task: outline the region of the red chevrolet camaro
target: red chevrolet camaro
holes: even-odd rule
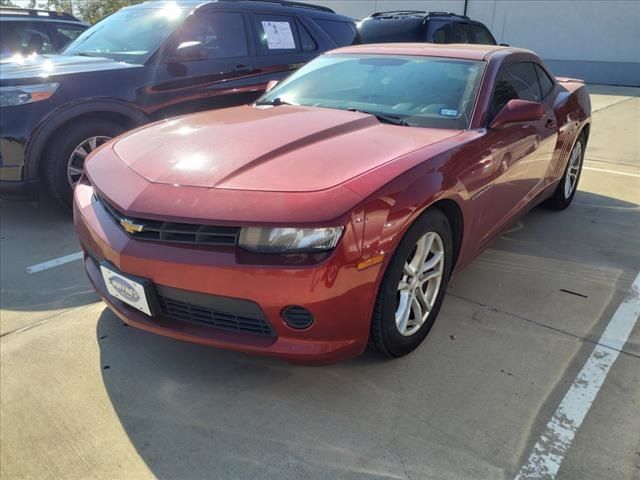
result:
[[[451,273],[467,264],[519,216],[541,202],[559,211],[571,204],[579,180],[591,119],[589,95],[580,81],[555,78],[533,52],[507,47],[456,45],[390,44],[348,47],[325,54],[296,71],[252,105],[191,115],[159,122],[117,138],[96,151],[87,162],[85,175],[75,190],[75,223],[85,255],[85,268],[97,292],[119,317],[132,326],[178,339],[239,351],[276,356],[299,362],[330,362],[361,354],[369,342],[385,356],[400,357],[415,349],[425,338],[439,313]]]

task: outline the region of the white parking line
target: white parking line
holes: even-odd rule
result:
[[[599,340],[599,342],[551,418],[545,430],[533,448],[526,464],[522,466],[515,480],[525,479],[555,478],[566,453],[600,389],[609,371],[625,344],[640,315],[640,274],[638,274],[627,296],[619,306]]]
[[[640,178],[640,174],[637,174],[625,172],[621,172],[612,170],[602,169],[591,167],[586,167],[586,166],[582,168],[585,170],[595,171],[613,174],[625,176],[635,177]]]
[[[58,266],[74,261],[83,259],[83,251],[78,252],[74,253],[41,263],[30,266],[26,268],[27,273],[33,274],[42,271]]]

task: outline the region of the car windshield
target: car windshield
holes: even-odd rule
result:
[[[65,55],[81,55],[111,58],[115,60],[142,64],[155,52],[162,43],[183,21],[190,10],[181,8],[174,4],[167,4],[162,8],[141,8],[123,9],[106,18],[84,32],[61,53]]]
[[[318,58],[297,71],[262,97],[256,104],[290,104],[361,111],[377,115],[381,121],[403,125],[434,128],[459,129],[468,128],[484,67],[484,62],[444,58],[417,56],[334,54],[329,54]]]

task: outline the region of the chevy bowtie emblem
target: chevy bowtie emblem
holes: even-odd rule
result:
[[[122,216],[119,221],[120,224],[125,231],[130,234],[139,233],[143,231],[145,225],[136,223],[128,218]]]

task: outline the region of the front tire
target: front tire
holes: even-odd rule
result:
[[[71,208],[72,204],[73,188],[82,175],[86,156],[101,145],[123,132],[124,128],[113,121],[97,118],[82,121],[60,131],[50,144],[45,158],[42,173],[43,183],[52,197],[67,208]]]
[[[434,324],[442,304],[451,272],[453,261],[453,245],[451,228],[447,218],[438,208],[432,208],[419,217],[409,229],[401,241],[386,270],[376,300],[371,329],[371,343],[380,354],[389,357],[401,357],[411,352],[421,344]]]
[[[586,136],[581,132],[570,154],[565,171],[557,187],[553,194],[543,205],[554,210],[564,210],[571,204],[576,194],[584,160],[586,144]]]

